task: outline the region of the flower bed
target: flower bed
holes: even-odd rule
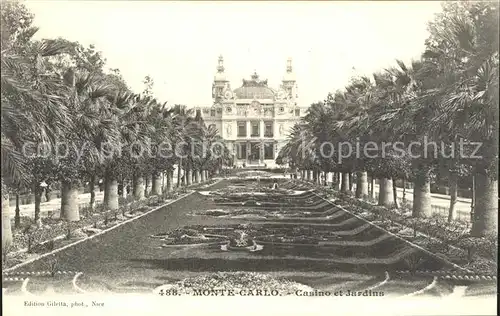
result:
[[[242,247],[252,246],[256,243],[250,242],[251,241],[270,243],[294,243],[300,245],[308,244],[315,245],[323,241],[346,240],[351,240],[353,236],[339,236],[337,232],[327,228],[309,227],[302,225],[294,225],[284,226],[280,224],[232,224],[221,226],[202,226],[200,225],[186,226],[181,229],[172,232],[155,235],[150,237],[157,238],[162,238],[179,244],[188,243],[188,241],[203,236],[212,238],[215,237],[227,240],[233,240],[230,245],[235,248],[238,239]],[[363,239],[369,240],[377,237],[381,234],[374,235],[370,230],[363,234]],[[182,240],[178,239],[178,235],[182,236],[184,235],[189,236]],[[240,241],[245,239],[248,243]],[[358,235],[355,240],[360,240]]]
[[[291,237],[292,236],[276,236],[270,235],[272,236],[266,236],[258,237],[259,242],[278,243],[288,243],[292,244],[311,245],[318,245],[319,241],[324,241],[328,240],[321,237],[314,237],[303,235],[299,235]]]
[[[235,175],[239,178],[252,178],[254,177],[269,178],[275,175],[272,175],[274,174],[268,172],[262,171],[241,171],[243,172],[239,172]]]
[[[294,192],[292,189],[288,188],[284,185],[283,187],[279,187],[273,190],[273,183],[262,183],[251,181],[247,181],[240,183],[236,181],[233,181],[233,184],[221,189],[216,191],[222,194],[245,193],[251,193],[256,192],[274,194],[290,194]]]
[[[221,239],[220,238],[208,237],[196,230],[192,229],[186,229],[180,228],[168,233],[153,235],[152,238],[158,238],[165,243],[163,245],[174,245],[195,244],[204,243],[216,241]]]

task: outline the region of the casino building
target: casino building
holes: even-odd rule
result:
[[[218,131],[232,153],[236,165],[252,167],[261,166],[274,167],[276,156],[280,149],[286,142],[289,131],[305,114],[307,107],[301,107],[298,101],[298,94],[296,82],[292,67],[292,60],[288,59],[281,85],[277,90],[268,86],[268,81],[260,78],[256,72],[248,79],[243,79],[241,86],[232,90],[230,83],[227,79],[221,55],[218,61],[217,70],[212,87],[212,106],[204,107],[198,107],[201,111],[204,120],[207,125],[213,125]]]

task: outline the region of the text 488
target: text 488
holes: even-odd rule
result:
[[[166,290],[162,289],[159,291],[159,295],[164,296],[178,296],[179,294],[177,290],[175,289],[168,289]]]

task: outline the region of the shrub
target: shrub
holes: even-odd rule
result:
[[[461,247],[467,250],[467,258],[469,262],[472,262],[476,253],[478,244],[480,243],[480,238],[474,237],[465,237],[460,240],[458,244]]]
[[[414,275],[417,270],[419,267],[423,262],[423,260],[421,256],[415,253],[413,253],[405,258],[404,261],[406,265],[412,274]]]
[[[55,248],[55,242],[53,239],[48,241],[47,240],[46,247],[48,251],[53,251]]]
[[[7,258],[8,254],[12,251],[13,247],[12,244],[6,247],[2,247],[2,266],[7,263]]]
[[[72,233],[76,225],[72,222],[66,222],[64,223],[66,234],[65,238],[67,239],[71,239],[72,235]]]
[[[38,244],[43,238],[44,234],[44,230],[40,228],[33,222],[32,223],[32,224],[24,228],[23,234],[27,237],[27,253],[31,253],[33,249],[32,249],[34,245]]]
[[[43,261],[45,266],[46,266],[49,271],[51,276],[54,277],[56,273],[58,270],[58,262],[57,258],[53,255],[52,255],[47,258],[47,259]]]
[[[440,253],[445,254],[449,252],[450,246],[448,243],[444,242],[437,240],[439,241],[432,241],[428,243],[427,242],[426,249],[433,253]]]
[[[123,206],[120,209],[122,215],[124,218],[126,213],[129,209],[129,205],[127,204]]]
[[[498,238],[495,234],[491,234],[484,237],[481,237],[480,240],[476,243],[477,249],[477,253],[489,259],[497,260],[498,256]]]

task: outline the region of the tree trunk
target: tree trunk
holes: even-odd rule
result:
[[[449,175],[449,180],[450,200],[450,204],[448,214],[448,222],[450,223],[455,219],[456,215],[457,192],[458,190],[458,177],[456,173],[452,172]]]
[[[367,172],[357,172],[356,183],[356,198],[363,198],[368,195],[368,179]]]
[[[306,171],[305,170],[301,170],[301,180],[305,180],[306,178]]]
[[[20,216],[20,194],[18,193],[16,193],[16,198],[15,215],[15,227],[18,228],[19,228],[21,223]]]
[[[43,189],[41,188],[39,183],[38,182],[34,184],[34,202],[35,206],[34,217],[35,224],[39,227],[42,225],[41,220],[40,211],[41,213],[41,197]]]
[[[329,184],[327,183],[332,183],[333,181],[333,176],[332,172],[327,172],[326,175],[326,180],[325,178],[326,184],[327,185]]]
[[[341,192],[348,193],[350,191],[349,178],[349,173],[345,172],[343,172],[342,175],[341,188]]]
[[[432,215],[431,199],[430,186],[430,176],[428,171],[423,170],[416,173],[415,177],[413,195],[413,206],[412,217],[428,217]]]
[[[205,170],[201,170],[200,174],[201,180],[201,182],[205,182],[206,181],[206,177]]]
[[[201,174],[200,170],[195,170],[195,183],[200,183],[201,178]]]
[[[145,194],[144,179],[142,176],[143,175],[134,175],[133,180],[133,190],[134,198],[137,200],[141,200],[145,198]]]
[[[13,240],[11,225],[10,212],[10,203],[9,194],[6,192],[2,192],[2,208],[1,212],[2,216],[2,229],[1,233],[2,239],[2,249],[5,254],[9,249],[12,244]]]
[[[177,187],[180,187],[182,182],[181,170],[183,169],[181,167],[182,163],[182,159],[181,157],[177,166]]]
[[[127,198],[127,190],[128,184],[127,180],[122,180],[122,196],[123,198]]]
[[[167,170],[166,175],[167,176],[166,183],[166,192],[171,192],[173,189],[173,170]]]
[[[162,179],[159,173],[153,173],[152,178],[152,195],[161,196],[162,192],[162,188],[161,183],[162,185]]]
[[[91,176],[90,180],[88,186],[89,184],[90,198],[90,208],[92,211],[95,210],[95,176]]]
[[[397,193],[398,193],[397,189],[396,180],[394,177],[392,180],[392,191],[393,195],[394,205],[395,208],[399,208],[398,197]]]
[[[165,171],[161,173],[162,188],[162,192],[164,192],[165,188],[166,175],[166,171]]]
[[[104,200],[104,206],[106,210],[115,210],[119,209],[119,203],[118,186],[118,182],[116,178],[111,176],[112,175],[107,174],[105,177]]]
[[[485,236],[490,234],[497,235],[498,233],[498,180],[494,177],[486,174],[485,170],[482,170],[475,174],[476,184],[476,194],[474,210],[474,219],[472,224],[471,235],[477,237]]]
[[[339,172],[335,172],[334,175],[334,189],[338,191],[340,191],[341,187],[341,174]]]
[[[316,183],[317,183],[318,176],[318,172],[315,170],[313,170],[313,182]]]
[[[181,186],[186,186],[187,184],[187,171],[184,167],[182,170],[181,182]]]
[[[310,170],[308,170],[306,171],[307,175],[307,181],[311,181],[312,179],[312,171]]]
[[[60,219],[68,221],[80,221],[79,210],[79,189],[78,185],[69,181],[61,181],[61,214]]]
[[[145,177],[145,196],[148,196],[152,194],[152,177],[148,175],[148,176]]]
[[[352,192],[353,184],[354,184],[353,181],[353,175],[350,171],[348,174],[349,184],[349,191]]]
[[[186,181],[186,185],[188,186],[192,184],[192,173],[191,169],[186,169],[185,174]]]
[[[375,199],[375,192],[374,188],[375,182],[375,178],[372,174],[370,177],[370,191],[369,193],[371,198],[374,199]]]
[[[388,207],[392,207],[394,202],[393,199],[392,189],[393,183],[392,179],[386,178],[380,178],[379,181],[379,192],[378,205]]]
[[[210,175],[208,170],[205,170],[205,172],[206,176],[205,176],[207,181],[210,180]]]

